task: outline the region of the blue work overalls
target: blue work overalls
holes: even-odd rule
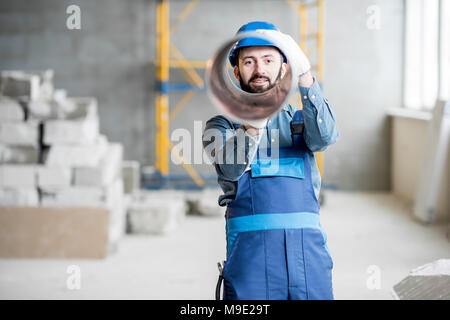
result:
[[[326,243],[326,236],[321,226],[319,216],[319,204],[313,189],[309,159],[307,152],[310,152],[305,143],[302,130],[303,121],[302,110],[295,112],[291,122],[291,130],[292,146],[280,147],[277,156],[269,147],[263,151],[260,147],[251,165],[251,170],[246,172],[239,178],[236,197],[228,206],[226,212],[227,257],[222,274],[224,279],[224,299],[266,300],[271,299],[283,300],[290,299],[333,299],[332,280],[333,262]]]

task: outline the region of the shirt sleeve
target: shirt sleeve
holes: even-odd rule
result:
[[[252,161],[256,153],[260,139],[260,136],[251,136],[241,127],[234,129],[232,123],[223,116],[217,116],[207,121],[203,135],[203,148],[215,167],[217,173],[220,178],[227,180],[236,181],[241,177],[245,170]]]
[[[310,88],[299,86],[303,107],[303,113],[305,128],[304,137],[307,145],[311,151],[316,152],[324,151],[329,146],[336,143],[340,135],[333,111],[327,99],[324,98],[320,87],[316,80],[314,80],[314,84]]]

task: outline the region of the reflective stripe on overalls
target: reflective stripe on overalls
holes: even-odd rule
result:
[[[251,165],[251,170],[244,173],[239,180],[236,197],[228,207],[226,212],[227,258],[223,271],[224,283],[224,299],[276,299],[280,300],[291,299],[333,299],[332,284],[332,271],[333,263],[326,244],[326,237],[320,224],[318,200],[315,195],[311,177],[311,166],[302,130],[295,130],[303,125],[302,113],[300,109],[292,116],[291,129],[292,146],[279,148],[277,152],[259,149]]]

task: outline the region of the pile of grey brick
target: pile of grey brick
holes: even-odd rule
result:
[[[132,194],[128,208],[128,230],[130,233],[147,234],[168,234],[175,230],[184,222],[186,213],[186,202],[184,196],[184,191],[178,190],[140,190]]]
[[[395,285],[392,290],[392,294],[396,300],[450,300],[450,259],[440,259],[414,269],[409,272],[408,276]]]
[[[168,189],[156,190],[135,190],[130,196],[127,211],[128,224],[127,229],[129,233],[150,234],[167,234],[172,232],[178,228],[185,220],[185,215],[194,215],[208,217],[223,217],[225,214],[225,208],[218,205],[218,198],[221,193],[221,189],[215,188],[216,189],[193,190],[172,190]]]
[[[110,240],[114,241],[121,237],[125,229],[125,215],[124,190],[122,174],[123,145],[109,142],[106,136],[100,134],[97,101],[94,97],[68,97],[66,91],[54,89],[52,69],[43,71],[1,71],[0,76],[0,206],[82,207],[101,207],[110,209]]]
[[[216,189],[193,190],[188,191],[184,190],[172,190],[168,189],[156,190],[137,190],[132,193],[130,197],[127,211],[128,213],[128,223],[127,228],[129,233],[148,234],[167,234],[172,232],[182,225],[185,220],[186,215],[193,215],[209,217],[223,217],[225,213],[225,208],[218,205],[218,198],[221,193],[221,189],[215,188]]]

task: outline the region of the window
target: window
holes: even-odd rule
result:
[[[444,100],[450,100],[450,0],[441,0],[441,5],[440,9],[441,15],[440,24],[441,22],[440,31],[441,29],[440,40],[440,98]]]
[[[431,109],[435,104],[436,98],[445,99],[449,99],[450,73],[449,67],[450,63],[450,25],[449,21],[450,17],[450,0],[406,0],[405,25],[404,105],[408,108],[424,110]]]

